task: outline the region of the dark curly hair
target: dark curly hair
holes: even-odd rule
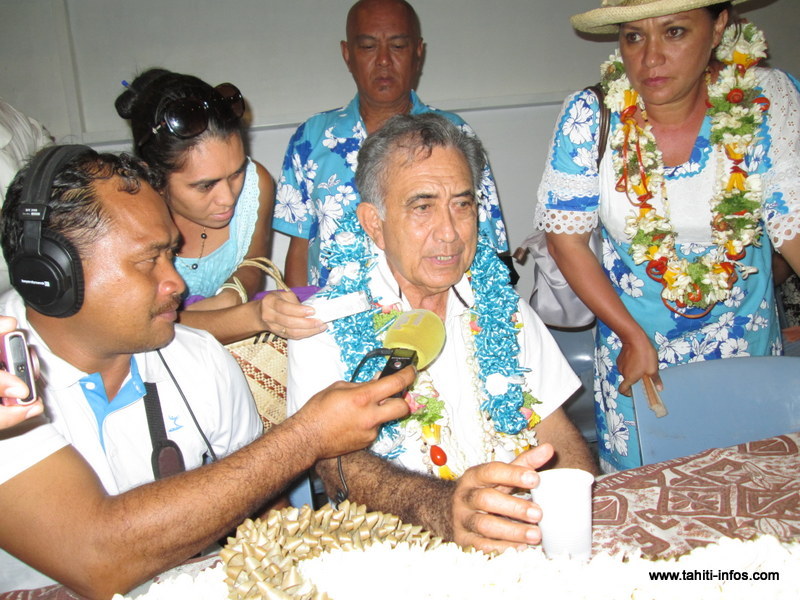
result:
[[[85,254],[90,246],[108,230],[109,218],[97,194],[96,181],[119,177],[119,189],[130,194],[138,193],[142,182],[149,183],[149,171],[141,161],[127,154],[117,155],[105,153],[101,154],[87,147],[87,150],[68,162],[55,176],[49,197],[37,199],[48,207],[43,227],[51,231],[62,235],[74,245],[80,256]],[[30,163],[18,172],[9,186],[2,210],[2,248],[6,261],[10,263],[22,248],[23,221],[19,217],[19,208],[30,167]]]
[[[115,107],[119,116],[130,121],[136,155],[146,161],[151,170],[154,187],[160,191],[166,186],[168,174],[183,167],[187,151],[210,137],[225,139],[234,133],[242,134],[242,120],[234,116],[228,106],[214,103],[208,113],[208,128],[201,134],[192,138],[182,139],[163,129],[140,145],[142,140],[163,117],[163,113],[170,101],[186,98],[191,98],[207,102],[216,98],[219,94],[211,85],[192,75],[181,74],[158,68],[152,68],[138,75],[116,99]]]

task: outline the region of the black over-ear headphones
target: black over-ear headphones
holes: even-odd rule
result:
[[[48,208],[47,203],[51,193],[55,177],[67,163],[92,149],[83,145],[67,145],[48,148],[38,153],[31,163],[22,189],[18,215],[23,224],[21,247],[8,266],[12,284],[25,302],[39,313],[54,317],[67,317],[77,313],[83,303],[84,293],[83,272],[79,256],[74,246],[64,236],[42,227]]]

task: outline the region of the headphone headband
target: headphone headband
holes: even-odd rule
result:
[[[64,166],[78,156],[87,152],[94,152],[87,145],[64,145],[60,146],[49,146],[35,155],[32,160],[28,171],[20,201],[20,210],[26,205],[46,204],[49,198],[56,175]]]

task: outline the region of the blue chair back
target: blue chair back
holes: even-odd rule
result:
[[[633,399],[643,465],[692,454],[716,447],[725,447],[800,430],[800,357],[770,357],[732,358],[685,364],[659,371],[665,388],[660,396],[669,414],[660,418],[649,408],[642,381],[633,385]]]
[[[593,442],[597,440],[595,421],[595,413],[593,387],[594,359],[595,346],[594,335],[595,331],[594,327],[574,330],[566,330],[549,327],[548,328],[571,367],[583,384],[564,404],[565,411],[572,421],[580,431],[587,442]]]
[[[304,505],[309,504],[313,510],[315,507],[313,497],[313,490],[309,472],[305,472],[295,480],[290,486],[288,492],[289,503],[294,507],[300,508]]]

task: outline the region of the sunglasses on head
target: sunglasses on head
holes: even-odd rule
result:
[[[141,147],[161,130],[165,128],[173,135],[182,139],[188,139],[199,135],[208,129],[209,111],[219,105],[228,107],[232,113],[228,119],[241,118],[244,113],[244,101],[239,89],[231,83],[221,83],[214,88],[218,95],[206,101],[193,98],[183,98],[170,101],[165,107],[162,120],[151,128],[137,144]],[[225,112],[220,113],[224,118]]]

